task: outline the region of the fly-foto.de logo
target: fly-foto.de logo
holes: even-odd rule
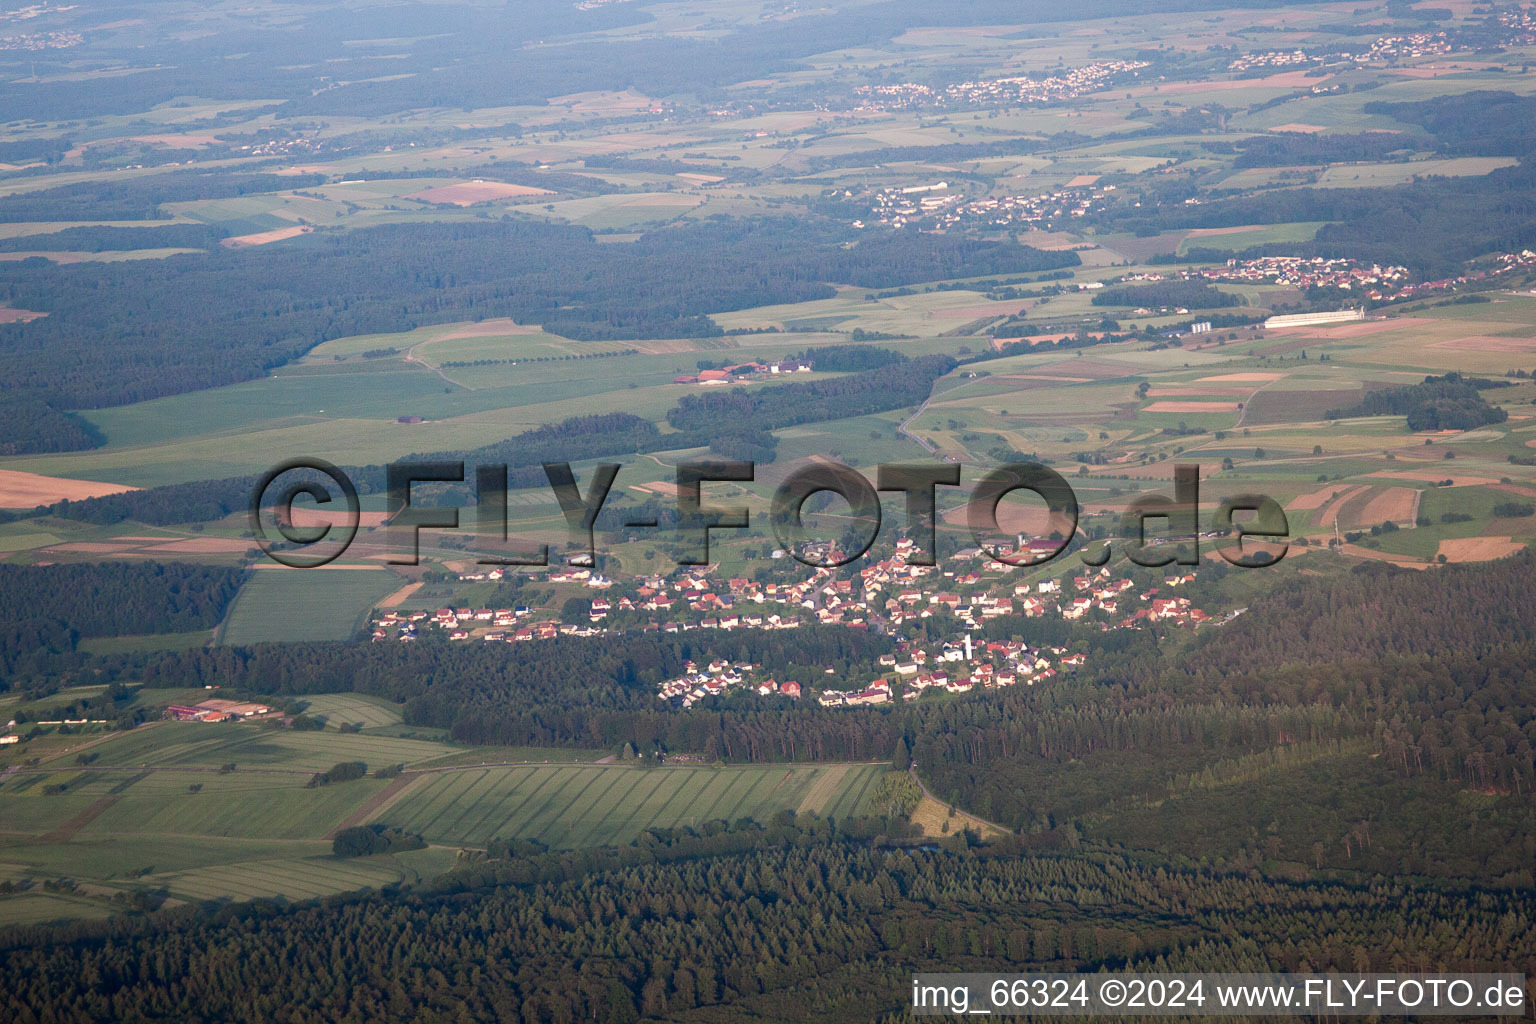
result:
[[[962,519],[975,545],[993,560],[1009,566],[1042,566],[1072,549],[1086,565],[1104,565],[1117,543],[1132,562],[1150,567],[1199,564],[1201,536],[1236,536],[1236,543],[1217,550],[1232,566],[1251,568],[1275,564],[1285,555],[1289,526],[1282,506],[1266,495],[1238,495],[1222,499],[1202,532],[1198,464],[1175,465],[1172,495],[1147,494],[1134,499],[1119,518],[1118,535],[1093,552],[1077,545],[1080,505],[1071,484],[1055,470],[1033,461],[999,466],[985,473],[967,495]],[[841,462],[817,461],[794,470],[775,488],[768,519],[779,546],[809,567],[838,567],[862,558],[874,543],[886,515],[881,496],[886,493],[900,508],[902,532],[913,542],[909,564],[935,565],[938,489],[961,487],[961,467],[953,463],[880,464],[873,480]],[[358,488],[346,471],[324,460],[300,457],[272,467],[253,487],[248,517],[258,544],[273,560],[296,569],[324,566],[342,555],[357,536],[362,517]],[[469,476],[464,462],[402,461],[383,467],[388,564],[418,565],[421,529],[458,530],[470,520],[479,545],[491,549],[509,544],[508,466],[479,464]],[[707,565],[712,531],[750,529],[749,507],[705,500],[705,485],[755,483],[756,467],[752,462],[703,460],[678,463],[675,469],[673,522],[664,527],[659,516],[636,514],[618,521],[623,530],[668,530],[678,547],[678,565]],[[623,466],[617,462],[594,465],[584,492],[569,463],[543,463],[542,468],[565,521],[570,545],[594,559],[597,524]],[[836,545],[814,544],[804,516],[807,500],[823,491],[841,496],[851,508],[848,531]],[[1044,502],[1050,528],[1046,535],[1025,541],[1003,531],[998,510],[1005,496],[1027,491]],[[473,518],[458,505],[419,503],[418,486],[464,485],[473,480]],[[476,560],[483,565],[548,566],[550,546],[541,543],[531,550],[482,553]],[[1244,553],[1244,537],[1267,542],[1263,551]],[[335,518],[316,524],[314,516],[335,510]],[[1149,522],[1162,534],[1149,540]],[[314,507],[299,504],[301,496],[313,500]],[[311,522],[300,526],[300,509]]]

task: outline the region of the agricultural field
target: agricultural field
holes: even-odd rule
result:
[[[242,587],[217,633],[222,644],[247,644],[269,641],[335,640],[349,638],[361,624],[364,616],[379,600],[399,588],[400,578],[382,568],[293,570],[274,569],[254,574]]]
[[[835,817],[856,816],[885,766],[835,765],[640,769],[615,766],[534,766],[420,774],[378,818],[441,843],[479,845],[494,839],[534,839],[556,848],[616,844],[629,842],[646,829],[694,826],[715,819],[766,818],[783,809]]]
[[[63,889],[0,893],[0,925],[107,915],[114,894],[161,890],[174,900],[301,899],[432,878],[453,866],[458,850],[510,838],[535,839],[560,849],[628,843],[648,828],[696,827],[710,820],[767,819],[783,809],[835,818],[860,815],[886,766],[865,764],[681,767],[641,767],[595,763],[600,751],[471,747],[387,735],[401,721],[394,705],[358,694],[327,694],[305,698],[304,713],[328,720],[325,732],[305,732],[247,724],[158,722],[124,733],[34,739],[25,752],[42,755],[41,766],[0,768],[0,881],[70,880]],[[329,839],[342,828],[371,822],[402,828],[427,840],[423,850],[346,860],[331,856]],[[403,765],[404,774],[314,786],[310,777],[342,761],[356,760],[374,769]],[[205,691],[140,691],[140,699],[193,702]],[[343,723],[361,724],[362,732],[337,734]]]

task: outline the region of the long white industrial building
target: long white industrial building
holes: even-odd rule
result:
[[[1366,316],[1363,308],[1354,309],[1273,316],[1265,320],[1263,327],[1267,329],[1287,327],[1310,326],[1332,324],[1363,320]]]

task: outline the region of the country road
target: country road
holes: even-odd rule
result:
[[[955,816],[963,819],[976,826],[984,832],[989,829],[1005,835],[1011,834],[1012,830],[955,807],[954,812]],[[917,774],[915,762],[909,768],[909,774],[923,796],[949,807],[948,802],[938,798],[930,792]]]

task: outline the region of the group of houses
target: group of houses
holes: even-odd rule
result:
[[[1290,68],[1329,64],[1357,64],[1386,62],[1451,53],[1455,46],[1445,31],[1397,34],[1377,37],[1364,49],[1357,51],[1332,51],[1324,53],[1309,53],[1300,49],[1285,51],[1268,51],[1243,54],[1230,62],[1227,70],[1238,73],[1277,68]],[[1511,31],[1512,37],[1530,29],[1521,27],[1517,21],[1505,21],[1501,17],[1501,24]]]
[[[758,666],[743,662],[731,662],[715,659],[702,666],[691,660],[685,661],[683,675],[662,683],[658,690],[658,699],[675,703],[685,709],[708,697],[719,696],[734,688],[748,687],[760,696],[780,696],[796,700],[801,697],[802,687],[797,681],[779,682],[773,679],[753,680],[752,675]]]
[[[1179,590],[1194,579],[1193,573],[1168,575],[1155,586],[1140,585],[1105,566],[1077,575],[1019,581],[1016,573],[976,547],[959,551],[939,565],[918,564],[914,542],[902,537],[884,557],[855,569],[809,568],[796,579],[723,577],[712,567],[684,567],[670,573],[615,580],[585,566],[554,566],[536,578],[595,590],[578,622],[543,618],[527,605],[499,608],[449,608],[384,611],[373,620],[374,640],[414,641],[423,629],[443,630],[452,642],[522,642],[566,637],[703,630],[788,629],[817,624],[883,632],[896,638],[895,653],[814,685],[757,678],[754,665],[717,660],[685,666],[683,674],[659,684],[657,698],[684,709],[733,691],[768,697],[814,697],[824,706],[858,707],[919,698],[926,692],[954,694],[1047,682],[1087,660],[1082,651],[987,639],[991,623],[1009,616],[1089,621],[1106,630],[1158,625],[1198,627],[1210,619]],[[1022,538],[999,553],[1007,554],[1055,544]],[[933,636],[933,621],[944,624],[942,639],[917,644],[908,635]],[[465,582],[500,578],[506,569],[461,575]],[[821,557],[837,560],[835,545],[825,542],[817,547]]]
[[[1009,194],[966,200],[962,192],[949,190],[945,181],[924,189],[930,194],[914,195],[913,189],[882,188],[870,196],[870,218],[878,224],[899,228],[915,224],[930,229],[968,228],[985,229],[1025,226],[1047,230],[1105,208],[1115,189],[1115,185],[1067,187],[1035,194]],[[854,221],[854,227],[864,227],[864,220]],[[853,198],[852,191],[844,191],[844,198]]]
[[[1039,103],[1072,99],[1101,89],[1119,79],[1131,76],[1151,65],[1144,61],[1114,59],[1092,63],[1040,78],[1023,75],[961,82],[941,88],[910,82],[858,87],[856,94],[863,98],[862,109],[874,112],[917,108],[991,106]]]

